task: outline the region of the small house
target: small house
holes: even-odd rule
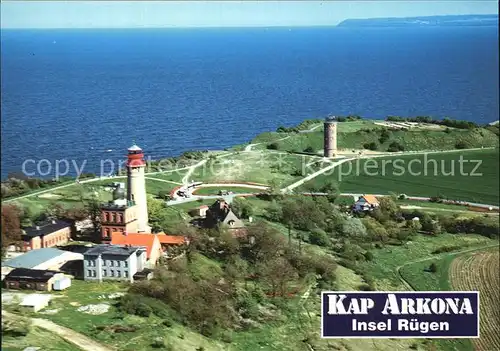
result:
[[[44,308],[48,306],[51,299],[51,295],[49,294],[30,294],[26,296],[25,296],[19,305],[20,306],[32,312],[37,312]]]
[[[377,199],[374,195],[363,195],[358,198],[358,199],[353,206],[353,211],[357,212],[371,211],[379,207],[379,203]]]
[[[52,291],[54,282],[60,279],[64,278],[64,274],[56,271],[42,270],[20,268],[16,268],[6,275],[4,279],[4,286],[9,289],[26,289],[44,291]]]
[[[223,199],[218,199],[215,203],[211,205],[207,211],[205,223],[207,227],[213,227],[221,225],[229,229],[236,229],[244,227],[244,223],[235,215],[231,209],[229,204]]]

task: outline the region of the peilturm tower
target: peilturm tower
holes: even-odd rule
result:
[[[148,225],[148,215],[147,202],[145,178],[145,168],[146,164],[144,160],[144,154],[141,148],[134,144],[134,145],[128,148],[127,171],[128,184],[127,193],[127,200],[131,202],[135,203],[137,210],[136,214],[137,218],[137,233],[150,233],[151,229]]]
[[[324,157],[330,158],[336,156],[337,152],[337,122],[335,117],[326,117],[324,124]]]

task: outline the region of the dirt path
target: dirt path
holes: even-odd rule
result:
[[[85,351],[115,351],[115,349],[103,345],[77,332],[65,327],[61,326],[50,321],[45,319],[35,318],[28,318],[32,321],[33,325],[42,328],[51,332],[55,334]],[[19,317],[19,316],[2,310],[2,315],[7,316],[14,318]]]
[[[244,149],[245,152],[249,152],[252,151],[252,147],[263,144],[266,142],[262,142],[260,143],[256,143],[247,145]],[[278,139],[271,141],[268,142],[276,142],[281,141],[287,139],[291,137],[289,134],[288,136]]]

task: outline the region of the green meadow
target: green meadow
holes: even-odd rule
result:
[[[498,180],[499,176],[498,149],[492,150],[483,150],[433,154],[396,156],[354,160],[343,164],[335,168],[331,173],[327,172],[309,181],[303,186],[303,190],[313,187],[319,187],[327,181],[332,180],[338,182],[342,193],[361,193],[384,194],[394,193],[425,197],[439,196],[454,200],[461,200],[495,205],[499,203],[499,187]],[[471,162],[463,162],[463,166],[460,170],[460,157]]]

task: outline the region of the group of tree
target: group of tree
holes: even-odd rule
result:
[[[338,122],[347,122],[354,121],[362,119],[362,117],[357,115],[349,115],[347,116],[336,116],[335,119]]]
[[[376,141],[370,141],[363,144],[363,148],[374,151],[379,149],[380,146],[386,143],[391,140],[393,136],[390,129],[386,128],[378,128],[374,129],[362,129],[355,133],[372,133],[379,136]],[[398,141],[394,140],[388,145],[387,152],[395,152],[404,151],[404,146]]]
[[[313,126],[324,121],[321,119],[307,119],[309,120],[305,120],[296,126],[291,127],[287,127],[281,126],[277,128],[276,132],[281,133],[298,133],[301,131],[310,129]]]
[[[154,313],[151,298],[164,305],[169,309],[156,304],[156,310],[172,310],[166,312],[167,318],[173,318],[197,330],[206,336],[221,337],[225,331],[235,328],[247,328],[254,324],[247,321],[263,322],[270,317],[260,314],[259,305],[270,305],[278,303],[293,291],[292,286],[300,285],[310,277],[316,277],[323,287],[332,287],[335,280],[336,263],[332,256],[318,257],[309,253],[300,253],[296,245],[288,245],[281,232],[263,221],[258,221],[246,227],[247,239],[237,239],[223,228],[215,229],[199,229],[182,224],[175,230],[189,237],[191,242],[185,256],[167,264],[167,268],[163,267],[158,268],[154,278],[150,281],[139,282],[133,285],[126,296],[122,300],[122,308],[125,312],[144,315]],[[223,268],[211,270],[209,274],[199,274],[205,261],[204,256]]]

